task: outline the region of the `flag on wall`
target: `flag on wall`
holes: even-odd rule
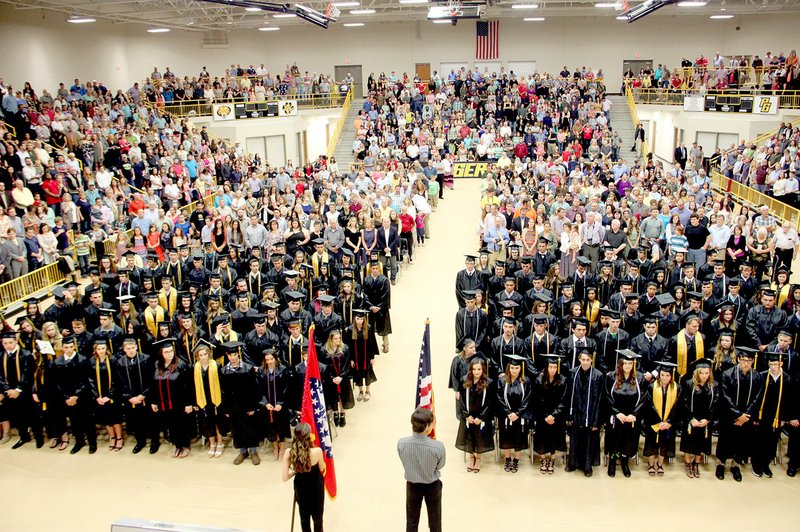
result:
[[[332,441],[328,421],[327,413],[321,381],[321,377],[314,339],[314,329],[313,324],[309,331],[309,345],[304,384],[301,414],[301,422],[310,424],[312,431],[312,440],[315,446],[320,447],[323,452],[326,469],[324,480],[325,488],[330,498],[335,499],[337,492],[336,477],[332,449]]]
[[[476,24],[476,59],[497,59],[499,56],[499,47],[498,43],[499,37],[499,21],[478,21]]]
[[[427,409],[435,414],[435,409],[434,396],[432,384],[431,363],[430,338],[430,322],[426,321],[420,353],[420,357],[418,373],[415,408],[422,408]],[[434,429],[429,436],[435,440],[435,424]]]

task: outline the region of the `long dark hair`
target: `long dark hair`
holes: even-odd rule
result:
[[[477,358],[470,362],[468,369],[467,375],[465,380],[464,387],[468,389],[475,386],[476,390],[480,392],[487,388],[488,384],[487,369],[485,361],[483,359]],[[482,373],[479,379],[475,382],[473,375],[472,370],[475,365],[479,365],[482,369]]]
[[[626,379],[624,375],[623,365],[625,361],[622,357],[617,362],[615,374],[615,383],[614,387],[617,389],[620,389],[624,383],[634,384],[636,380],[636,375],[634,370],[632,367],[629,377]]]
[[[311,465],[310,450],[312,446],[311,439],[311,428],[309,424],[305,423],[299,423],[294,430],[294,435],[289,452],[289,460],[290,466],[295,473],[304,473],[311,470]]]

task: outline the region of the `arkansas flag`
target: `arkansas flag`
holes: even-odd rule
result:
[[[326,491],[331,499],[335,499],[337,492],[337,488],[332,447],[332,443],[322,385],[316,349],[314,341],[314,325],[309,328],[309,345],[305,376],[301,414],[301,422],[309,424],[312,429],[312,441],[314,445],[320,447],[323,452],[326,469],[324,480]]]
[[[415,408],[422,408],[427,409],[435,414],[435,409],[434,396],[432,384],[431,365],[430,334],[430,322],[426,321],[420,353],[418,372]],[[434,427],[430,434],[431,439],[435,439],[435,420]]]

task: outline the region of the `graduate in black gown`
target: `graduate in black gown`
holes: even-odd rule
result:
[[[369,401],[371,398],[370,385],[377,380],[374,370],[375,358],[379,353],[378,347],[374,332],[369,321],[369,313],[365,310],[359,309],[354,311],[354,323],[344,331],[343,340],[348,347],[353,365],[353,383],[359,390],[357,401]]]
[[[775,458],[777,448],[784,425],[791,421],[790,425],[797,429],[798,419],[795,385],[790,376],[782,369],[783,361],[781,353],[767,352],[768,369],[762,373],[764,383],[756,405],[756,426],[753,442],[752,467],[755,476],[772,478],[772,474],[769,465]]]
[[[227,432],[227,423],[224,413],[223,399],[220,381],[221,365],[212,358],[213,345],[201,338],[194,348],[192,359],[196,360],[193,366],[194,407],[197,414],[201,435],[209,441],[208,457],[213,458],[222,456],[225,447],[222,438]]]
[[[540,469],[540,473],[553,475],[555,462],[554,455],[558,452],[563,452],[567,451],[566,442],[566,408],[568,385],[567,379],[561,372],[561,360],[559,356],[551,354],[539,357],[545,361],[541,372],[533,382],[532,401],[533,418],[535,425],[533,444],[533,450],[541,456],[542,463]]]
[[[259,465],[261,461],[258,454],[259,436],[258,429],[261,425],[262,419],[261,395],[256,368],[251,364],[243,361],[241,357],[241,343],[233,341],[222,345],[227,357],[227,363],[221,368],[220,381],[226,417],[230,420],[233,438],[233,445],[239,452],[232,463],[239,466],[246,458],[250,458],[254,465]]]
[[[704,359],[699,359],[690,366],[690,372],[682,385],[681,396],[681,410],[682,432],[680,449],[684,454],[684,464],[688,478],[700,478],[699,468],[703,455],[711,453],[712,425],[716,418],[720,393],[715,382],[711,368],[711,361]]]
[[[602,373],[593,367],[593,353],[586,348],[580,348],[578,358],[578,364],[570,372],[570,384],[567,414],[567,425],[570,436],[570,444],[568,461],[566,471],[570,472],[580,468],[588,478],[593,475],[592,466],[599,465],[600,447],[600,436],[602,399],[604,391],[603,381],[604,377]]]
[[[33,380],[35,369],[34,359],[30,352],[20,346],[17,339],[17,334],[12,331],[4,331],[2,335],[2,342],[3,352],[0,358],[0,392],[4,397],[2,401],[2,416],[0,420],[4,421],[4,429],[7,435],[10,426],[17,428],[20,438],[13,446],[15,450],[31,440],[29,430],[33,406],[32,394]]]
[[[188,366],[177,357],[173,338],[167,338],[154,345],[158,353],[154,372],[153,383],[148,401],[152,410],[155,414],[155,422],[159,431],[164,431],[170,441],[174,446],[172,458],[184,458],[189,455],[194,421],[193,412],[193,398],[191,392],[191,373]]]
[[[55,360],[52,367],[52,378],[54,382],[54,396],[52,401],[60,401],[63,406],[63,427],[65,432],[68,420],[76,443],[69,453],[76,454],[88,443],[90,455],[97,451],[96,432],[92,416],[92,400],[89,384],[87,365],[87,358],[77,352],[77,344],[75,335],[69,335],[62,338],[62,356]],[[4,348],[8,349],[4,336],[3,341]]]
[[[371,321],[374,325],[374,333],[382,337],[382,349],[385,354],[389,351],[389,346],[388,335],[392,333],[392,329],[390,312],[391,306],[391,286],[388,278],[380,273],[380,261],[370,261],[370,273],[365,277],[363,285],[363,292],[366,305],[370,312]]]
[[[479,351],[484,351],[488,343],[489,319],[487,312],[476,307],[476,292],[473,290],[467,290],[462,294],[466,303],[465,307],[460,308],[457,312],[455,320],[456,352],[460,351],[463,347],[465,341],[470,339],[476,342],[479,347]]]
[[[492,410],[493,398],[492,384],[488,377],[488,369],[485,359],[477,357],[471,359],[467,373],[462,383],[459,403],[461,411],[459,416],[460,420],[455,447],[469,454],[468,460],[467,471],[477,473],[481,468],[481,454],[494,450],[494,434]]]
[[[646,407],[642,413],[642,422],[644,426],[645,440],[643,453],[648,459],[648,475],[664,476],[664,459],[675,457],[676,438],[678,425],[680,388],[675,381],[675,364],[661,361],[657,366],[658,376],[651,384]]]
[[[464,291],[469,291],[478,288],[484,288],[483,283],[484,276],[476,270],[475,265],[476,255],[465,255],[465,268],[457,273],[455,284],[455,292],[459,308],[466,307],[466,302],[463,296]]]
[[[119,394],[118,377],[114,370],[107,338],[94,338],[93,355],[88,364],[90,383],[89,391],[93,400],[95,422],[105,427],[108,433],[110,450],[118,451],[123,448],[124,440],[122,434],[123,411],[121,405]]]
[[[264,406],[266,410],[265,423],[265,434],[267,439],[273,443],[274,453],[276,461],[280,459],[283,448],[283,442],[290,437],[290,411],[288,407],[288,388],[290,377],[289,371],[285,366],[281,365],[278,356],[273,348],[267,348],[263,354],[264,363],[259,370],[259,380]]]
[[[497,399],[497,414],[499,429],[499,446],[503,451],[505,462],[504,471],[514,473],[518,471],[520,452],[528,448],[528,433],[530,429],[531,411],[530,412],[531,382],[524,370],[525,364],[524,357],[514,354],[504,356],[507,362],[501,377],[497,381],[496,393]]]
[[[333,330],[328,333],[327,340],[320,351],[320,359],[327,366],[327,370],[323,376],[323,388],[326,405],[333,413],[334,425],[344,427],[346,423],[345,410],[352,409],[355,404],[352,383],[352,363],[348,346],[343,343],[341,330]]]
[[[605,398],[609,416],[605,434],[605,451],[608,456],[608,475],[614,478],[616,471],[616,462],[619,458],[621,471],[626,478],[632,476],[628,461],[637,454],[641,429],[641,416],[649,402],[647,395],[648,389],[642,374],[636,370],[635,362],[640,356],[627,349],[619,350],[619,359],[616,364],[616,368],[605,375]]]
[[[763,376],[754,369],[754,357],[757,351],[746,347],[735,347],[734,365],[728,367],[721,373],[719,382],[720,394],[719,422],[717,427],[718,433],[716,456],[719,462],[714,475],[720,480],[724,480],[726,464],[728,466],[735,481],[740,482],[742,477],[739,465],[745,464],[751,458],[757,403],[763,384]]]
[[[139,345],[139,339],[134,335],[126,335],[122,343],[122,354],[115,361],[120,391],[119,396],[123,406],[127,432],[135,437],[136,443],[133,449],[134,454],[141,452],[147,444],[147,439],[151,440],[151,454],[157,452],[159,446],[158,436],[154,434],[154,429],[152,420],[153,414],[146,402],[152,382],[153,369],[151,359],[148,355],[140,352]]]
[[[451,364],[448,388],[454,391],[455,399],[455,406],[456,418],[460,420],[462,411],[461,404],[461,397],[465,380],[468,374],[470,363],[477,353],[477,347],[475,342],[468,338],[464,343],[462,350],[454,356]]]

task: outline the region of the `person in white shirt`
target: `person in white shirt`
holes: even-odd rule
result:
[[[100,168],[95,175],[95,178],[98,189],[102,190],[106,190],[111,184],[113,176],[113,173],[108,170],[101,164]]]

